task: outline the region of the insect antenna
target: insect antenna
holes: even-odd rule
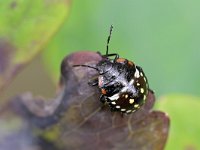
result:
[[[73,65],[73,67],[86,67],[94,69],[98,71],[98,69],[94,67],[87,65]]]
[[[111,24],[110,28],[110,32],[107,40],[106,51],[106,56],[108,56],[109,44],[111,37],[113,26]]]

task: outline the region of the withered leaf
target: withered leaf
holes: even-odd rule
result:
[[[53,145],[54,149],[72,150],[136,150],[160,150],[164,149],[168,134],[169,126],[169,118],[165,113],[151,110],[155,101],[154,94],[150,91],[148,95],[148,99],[145,105],[142,106],[137,112],[127,115],[122,116],[119,112],[111,112],[108,106],[104,106],[99,100],[100,93],[98,87],[92,87],[88,85],[88,81],[98,73],[94,69],[79,67],[73,68],[72,65],[82,64],[86,64],[90,65],[95,64],[102,58],[97,53],[91,52],[77,52],[66,57],[63,61],[61,67],[61,74],[60,87],[57,93],[57,97],[50,101],[46,101],[40,98],[34,98],[28,94],[24,94],[13,98],[11,108],[24,119],[27,124],[28,122],[29,131],[36,141],[44,141],[42,142],[35,142],[36,146],[44,149],[49,144]]]

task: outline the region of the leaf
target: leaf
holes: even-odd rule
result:
[[[0,27],[1,25],[0,32],[0,92],[4,88],[19,71],[41,51],[52,37],[57,31],[65,19],[69,11],[70,1],[68,0],[56,0],[58,1],[50,0],[36,0],[32,1],[10,0],[5,0],[0,2]]]
[[[149,91],[146,104],[141,107],[138,111],[129,115],[124,115],[123,118],[120,112],[111,112],[107,105],[103,105],[99,100],[100,93],[98,87],[92,87],[88,85],[88,80],[98,73],[94,69],[80,67],[74,68],[73,65],[82,64],[96,64],[101,58],[99,54],[92,52],[78,52],[70,55],[63,60],[61,67],[61,73],[60,88],[57,93],[57,98],[47,101],[41,98],[34,98],[29,94],[23,94],[13,98],[11,105],[12,109],[10,110],[15,110],[15,114],[22,116],[28,124],[29,130],[37,141],[43,141],[42,143],[35,142],[38,147],[45,147],[43,143],[49,143],[54,146],[54,149],[80,149],[84,150],[93,149],[99,150],[104,149],[112,149],[119,150],[124,149],[131,150],[129,149],[161,150],[164,148],[168,133],[169,127],[169,119],[165,113],[157,111],[151,111],[155,100],[153,93]]]
[[[200,134],[200,122],[198,118],[199,118],[200,98],[198,97],[188,95],[174,94],[170,94],[172,95],[167,95],[160,98],[156,105],[156,108],[160,110],[164,111],[168,113],[172,121],[171,124],[169,138],[167,143],[166,150],[177,149],[182,150],[191,149],[195,150],[200,149],[200,145],[199,141],[200,137],[199,132]]]

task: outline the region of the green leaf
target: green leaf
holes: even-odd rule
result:
[[[200,95],[199,90],[199,86],[195,83],[200,83],[200,77],[199,79],[200,69],[196,69],[196,65],[200,63],[200,46],[199,42],[200,28],[200,21],[199,17],[200,11],[199,7],[200,1],[194,0],[189,1],[187,0],[170,0],[166,1],[154,0],[146,0],[138,1],[128,0],[124,1],[120,0],[104,0],[98,1],[86,0],[82,1],[74,0],[72,11],[68,21],[50,45],[45,53],[45,61],[54,79],[58,80],[59,68],[61,61],[65,55],[71,52],[85,50],[99,51],[104,54],[105,53],[107,37],[109,33],[109,28],[112,23],[114,27],[112,37],[110,43],[110,53],[119,53],[120,56],[131,60],[142,67],[148,77],[151,88],[156,91],[157,96],[165,93],[176,92],[188,92]]]
[[[57,1],[51,0],[35,0],[31,1],[23,0],[2,0],[0,3],[0,90],[6,85],[21,68],[31,60],[33,59],[35,55],[39,53],[46,45],[53,36],[58,30],[61,25],[66,18],[69,11],[70,1],[68,0],[55,0]]]
[[[183,95],[173,94],[174,95],[169,95],[162,97],[157,101],[156,106],[157,109],[164,111],[169,114],[169,115],[171,119],[171,124],[169,136],[167,145],[166,146],[166,150],[170,150],[175,149],[179,150],[192,149],[200,149],[200,145],[199,141],[200,137],[200,124],[199,115],[200,101],[200,97],[191,96],[187,95]]]

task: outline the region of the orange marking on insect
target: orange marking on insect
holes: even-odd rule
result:
[[[135,64],[131,61],[128,61],[128,63],[131,67],[132,66]]]
[[[119,63],[123,63],[127,60],[123,58],[119,58],[115,61]]]
[[[107,93],[105,89],[101,89],[101,93],[104,95]]]

